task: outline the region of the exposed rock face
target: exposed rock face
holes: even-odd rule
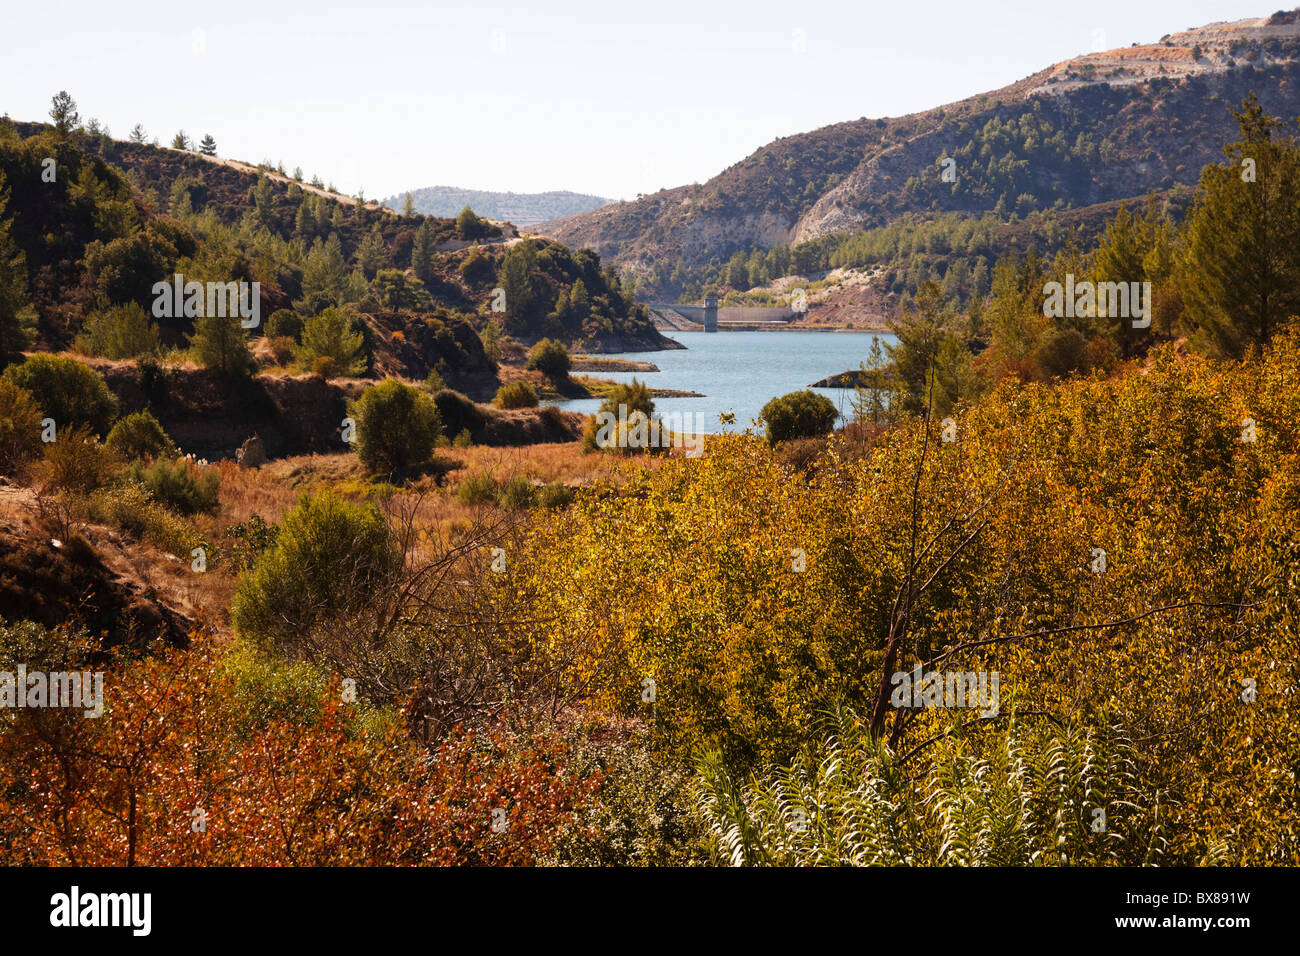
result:
[[[425,314],[382,312],[367,316],[367,320],[376,333],[375,370],[378,376],[398,376],[422,381],[432,370],[438,370],[447,385],[477,399],[490,399],[500,385],[495,364],[485,353],[480,338],[468,320],[445,311]]]
[[[255,435],[246,440],[240,447],[236,454],[236,461],[242,468],[255,468],[266,462],[266,456],[264,446],[259,436]]]
[[[346,450],[339,429],[346,412],[347,393],[341,385],[313,375],[259,376],[233,387],[216,373],[206,370],[166,368],[154,372],[142,371],[137,365],[97,364],[112,391],[120,398],[123,413],[149,408],[182,450],[212,460],[235,458],[251,435],[256,435],[264,459],[291,455]]]

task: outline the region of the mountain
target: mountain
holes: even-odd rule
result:
[[[455,218],[467,205],[479,215],[493,220],[509,222],[519,226],[530,226],[544,221],[588,212],[612,202],[607,198],[565,191],[554,191],[539,193],[523,193],[484,191],[444,186],[435,186],[410,191],[416,212],[430,216]],[[406,193],[383,199],[383,204],[395,210],[402,210]]]
[[[1269,113],[1291,118],[1300,113],[1300,13],[1292,11],[1261,18],[1214,24],[1123,49],[1093,53],[1056,64],[1002,89],[905,117],[855,120],[776,140],[701,185],[683,186],[540,224],[537,230],[573,246],[587,246],[638,278],[643,295],[697,294],[702,285],[728,285],[727,257],[788,246],[792,268],[829,268],[826,254],[799,254],[892,225],[918,226],[943,216],[1029,223],[1034,237],[1061,232],[1049,221],[1065,210],[1080,210],[1153,195],[1183,206],[1204,165],[1221,160],[1220,145],[1236,137],[1231,111],[1253,90]]]

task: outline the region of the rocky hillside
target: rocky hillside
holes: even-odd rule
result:
[[[734,253],[802,243],[881,227],[907,216],[994,213],[1002,222],[1044,211],[1081,208],[1195,184],[1204,165],[1221,159],[1219,148],[1236,130],[1229,111],[1253,90],[1268,112],[1290,118],[1300,113],[1300,16],[1294,11],[1263,18],[1214,24],[1125,49],[1090,54],[1057,64],[1006,88],[924,112],[895,118],[860,119],[776,140],[702,185],[681,187],[543,224],[539,229],[570,245],[587,246],[639,275],[644,292],[669,295],[711,274]]]

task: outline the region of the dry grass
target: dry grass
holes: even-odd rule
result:
[[[458,470],[449,475],[449,482],[456,483],[470,473],[486,473],[500,483],[515,477],[547,483],[557,482],[572,486],[589,486],[609,475],[616,465],[608,456],[583,454],[579,442],[565,442],[513,447],[472,446],[467,448],[445,448],[439,450],[439,457],[456,464]]]

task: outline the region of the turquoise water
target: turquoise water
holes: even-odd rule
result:
[[[704,398],[655,398],[655,413],[669,416],[682,415],[686,423],[700,423],[698,430],[713,433],[723,430],[717,419],[720,413],[730,411],[736,415],[736,428],[748,427],[769,399],[808,387],[811,383],[829,375],[856,368],[867,359],[873,339],[880,337],[882,347],[895,341],[892,335],[863,332],[673,332],[668,335],[686,346],[684,350],[620,353],[612,357],[653,362],[660,372],[617,373],[611,372],[581,373],[622,382],[637,378],[652,386],[703,393]],[[852,389],[813,389],[828,398],[847,419],[851,414]],[[592,414],[601,403],[597,398],[553,403],[565,409]]]

